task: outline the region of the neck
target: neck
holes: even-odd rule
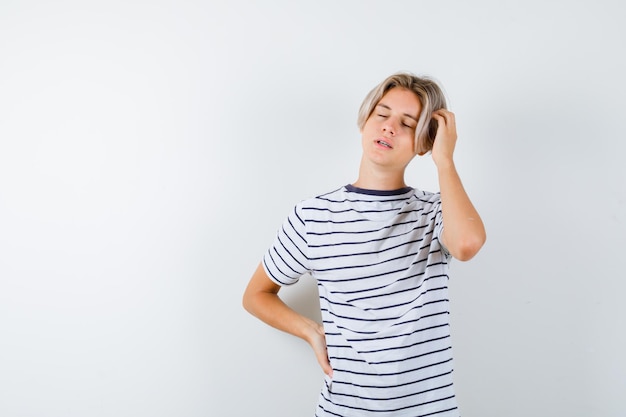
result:
[[[407,186],[404,180],[404,169],[387,169],[380,167],[374,167],[362,162],[359,171],[359,176],[356,182],[353,183],[354,186],[359,188],[384,191],[387,190],[396,190]]]

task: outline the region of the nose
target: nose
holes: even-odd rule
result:
[[[385,120],[382,126],[382,131],[392,136],[394,136],[396,131],[397,131],[397,123],[392,117],[385,119]]]

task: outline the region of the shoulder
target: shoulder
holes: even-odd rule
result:
[[[287,221],[290,219],[296,219],[302,224],[307,223],[307,221],[317,217],[321,213],[330,213],[337,210],[346,203],[345,187],[341,187],[333,190],[316,196],[306,198],[296,203],[288,216]]]
[[[296,205],[296,210],[302,210],[328,207],[333,205],[346,203],[348,199],[346,195],[347,192],[345,186],[342,186],[331,191],[312,197],[307,198],[298,202]]]
[[[439,204],[441,201],[441,196],[439,192],[421,191],[423,190],[414,189],[414,198],[419,202],[423,204]]]

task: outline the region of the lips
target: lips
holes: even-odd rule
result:
[[[393,149],[393,147],[390,142],[389,142],[384,139],[377,139],[375,142],[379,145],[386,148],[391,149]]]

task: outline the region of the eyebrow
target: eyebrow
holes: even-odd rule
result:
[[[391,111],[391,108],[388,106],[382,103],[378,103],[376,106],[376,107],[380,107],[379,106]],[[412,119],[417,122],[418,120],[417,118],[407,113],[404,113],[404,116],[406,116]]]

